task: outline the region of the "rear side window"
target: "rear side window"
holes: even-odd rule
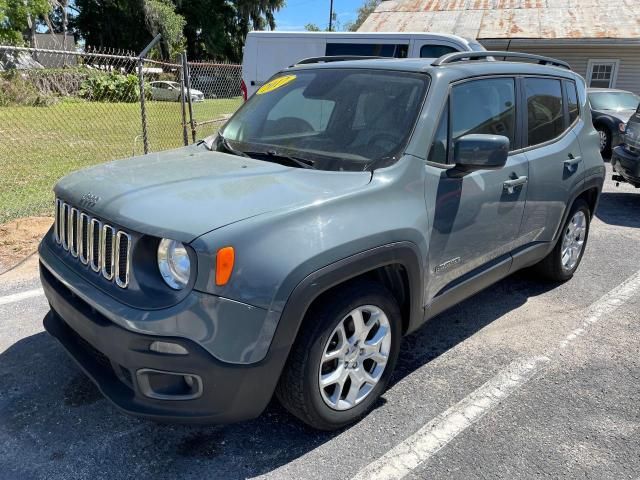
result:
[[[575,82],[571,81],[566,81],[565,83],[566,95],[568,107],[569,119],[569,123],[572,125],[579,115],[579,109],[577,93],[576,86]]]
[[[515,80],[511,78],[490,78],[470,81],[454,86],[450,97],[451,105],[451,126],[452,138],[454,142],[462,136],[469,134],[488,134],[508,136],[513,150],[515,143],[515,128],[516,122],[515,99]]]
[[[532,78],[525,78],[524,81],[527,109],[527,113],[528,129],[527,127],[528,140],[527,145],[530,146],[541,144],[554,139],[561,135],[565,129],[564,115],[561,85],[561,81],[554,79]]]
[[[385,57],[406,58],[408,54],[408,44],[375,44],[353,43],[327,43],[326,48],[326,56],[378,56]]]
[[[420,58],[438,58],[444,55],[451,53],[458,52],[458,50],[452,47],[441,45],[423,45],[420,50]]]

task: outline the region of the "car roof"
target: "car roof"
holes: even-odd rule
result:
[[[513,74],[536,75],[547,75],[560,76],[568,78],[580,78],[578,74],[565,68],[547,65],[525,62],[486,60],[469,60],[457,61],[436,66],[432,65],[435,59],[431,58],[408,58],[402,59],[390,58],[382,59],[368,59],[337,61],[296,65],[289,67],[286,71],[325,68],[356,69],[371,69],[412,72],[427,73],[434,77],[445,75],[451,80],[473,76]]]

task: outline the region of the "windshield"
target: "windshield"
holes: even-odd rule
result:
[[[589,98],[592,108],[596,110],[636,110],[640,102],[640,97],[629,92],[589,92]]]
[[[428,77],[424,74],[404,72],[356,69],[322,69],[296,71],[278,75],[264,85],[246,102],[219,133],[237,150],[248,152],[273,152],[290,155],[313,162],[314,168],[329,170],[363,170],[374,162],[377,166],[388,165],[394,161],[408,140],[427,89]]]

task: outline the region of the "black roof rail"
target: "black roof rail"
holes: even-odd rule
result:
[[[496,60],[492,57],[501,57],[506,60],[506,58],[517,58],[537,61],[537,63],[544,65],[549,65],[561,67],[571,70],[570,65],[566,62],[552,58],[528,53],[503,51],[476,51],[472,52],[457,52],[444,55],[434,61],[431,66],[439,66],[463,60],[472,60],[481,59]]]
[[[324,63],[344,61],[361,60],[379,59],[390,58],[394,57],[370,56],[322,56],[320,57],[311,57],[303,59],[290,66],[291,67],[298,65],[318,63]]]

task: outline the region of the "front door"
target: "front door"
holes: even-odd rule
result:
[[[478,271],[502,259],[509,259],[508,253],[522,244],[520,229],[528,187],[528,163],[524,153],[511,153],[504,168],[496,170],[479,170],[464,174],[454,169],[452,152],[456,139],[468,134],[489,134],[506,136],[510,139],[512,151],[517,148],[516,90],[515,79],[510,77],[495,77],[458,83],[451,88],[448,106],[440,120],[440,125],[426,165],[426,205],[431,207],[432,229],[429,251],[429,278],[427,282],[427,302],[446,286],[469,272]]]

